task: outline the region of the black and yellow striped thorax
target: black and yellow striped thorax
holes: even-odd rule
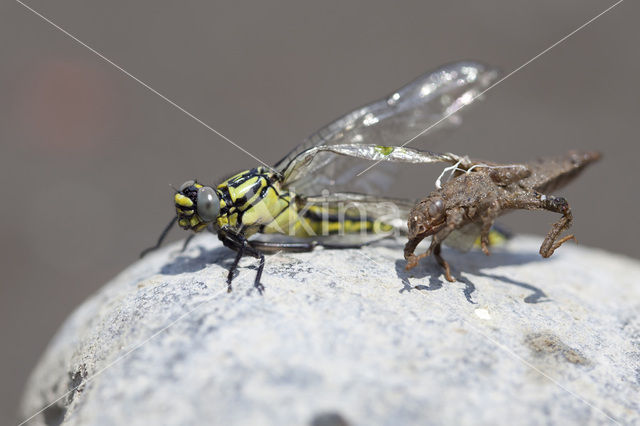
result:
[[[289,208],[291,198],[288,193],[282,193],[276,176],[261,166],[250,170],[239,173],[226,180],[217,186],[216,191],[220,200],[220,213],[217,220],[217,225],[221,228],[225,227],[251,234],[259,231],[262,226],[270,223],[278,217],[285,210]]]

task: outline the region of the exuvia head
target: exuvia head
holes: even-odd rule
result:
[[[204,186],[193,180],[190,180],[182,184],[174,196],[178,223],[180,227],[186,230],[193,230],[197,232],[201,231],[206,228],[208,224],[216,220],[220,211],[220,201],[216,191],[212,187]]]
[[[410,213],[408,223],[409,237],[414,238],[420,236],[425,237],[434,234],[444,227],[446,222],[445,207],[445,201],[439,196],[434,196],[421,201]]]

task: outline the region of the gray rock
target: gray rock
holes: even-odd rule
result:
[[[400,240],[391,240],[357,250],[321,250],[299,254],[283,253],[268,257],[263,282],[267,289],[263,297],[252,289],[256,259],[244,258],[231,295],[226,293],[225,276],[234,256],[210,235],[202,235],[182,254],[177,243],[132,265],[81,306],[68,319],[46,351],[28,383],[21,411],[25,419],[52,403],[29,423],[53,425],[139,425],[156,424],[285,425],[514,424],[640,424],[640,264],[634,260],[567,243],[548,260],[536,254],[542,237],[519,237],[487,257],[478,251],[465,254],[444,250],[460,282],[446,283],[432,259],[424,260],[418,268],[405,272]]]

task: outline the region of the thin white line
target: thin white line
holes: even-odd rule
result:
[[[464,318],[460,317],[461,320],[470,328],[475,331],[486,339],[494,344],[527,366],[552,382],[560,388],[590,407],[601,413],[616,424],[621,424],[602,410],[592,404],[579,395],[573,392],[565,387],[557,381],[521,357],[506,346],[496,341],[475,327],[471,325],[471,323]]]
[[[423,130],[415,136],[405,142],[401,146],[403,147],[410,143],[427,132],[434,127],[458,112],[481,96],[501,83],[549,51],[569,38],[618,5],[625,0],[618,0],[618,1],[582,25],[571,32],[518,67],[494,83],[472,98],[470,102],[463,104],[457,109],[448,114]],[[380,163],[386,160],[379,160],[356,175],[357,177],[363,174]]]
[[[547,379],[572,396],[605,416],[615,423],[620,425],[620,423],[603,411],[603,410],[592,404],[578,394],[568,389],[556,380],[533,365],[505,345],[493,339],[478,328],[474,326],[467,320],[463,317],[459,317],[467,326],[498,347],[509,354],[516,359],[539,374]]]
[[[379,263],[373,259],[362,252],[362,249],[358,249],[357,252],[366,258],[380,267],[383,268],[383,266]]]
[[[99,52],[88,45],[35,10],[19,0],[15,1],[89,50],[176,108],[260,163],[272,170],[267,164],[228,138],[176,103],[118,65]],[[79,385],[70,390],[19,424],[19,426],[23,425],[45,410],[76,390],[80,386],[89,382],[115,364],[127,357],[133,352],[196,310],[205,303],[211,300],[207,300],[199,303],[192,309],[183,314],[166,326],[136,345],[91,376],[86,379]],[[614,4],[517,68],[472,98],[473,101],[496,86],[588,25],[624,1],[620,0]],[[565,391],[589,406],[603,414],[618,425],[618,422],[603,411],[569,390],[513,352],[508,348],[492,339],[488,336],[470,325],[463,317],[462,319],[465,323],[484,337],[526,365],[551,381]],[[466,106],[465,104],[455,111],[447,115],[422,131],[418,134],[401,145],[405,146],[457,112]],[[382,161],[382,159],[361,172],[357,176],[361,175]],[[366,258],[379,265],[376,261],[358,251]],[[223,292],[222,291],[212,296],[215,297]]]
[[[208,129],[260,163],[274,172],[272,168],[263,161],[258,158],[200,119],[182,107],[135,76],[111,60],[95,49],[86,44],[70,33],[20,0],[15,1],[20,4],[60,31],[110,64],[120,71],[134,80],[191,118]]]
[[[77,390],[81,386],[89,382],[118,362],[122,360],[151,340],[199,308],[204,304],[209,302],[219,295],[225,292],[227,290],[213,294],[210,299],[200,302],[193,308],[180,316],[169,324],[153,334],[143,341],[137,344],[123,354],[107,365],[86,379],[81,383],[79,385],[68,391],[56,399],[28,418],[21,422],[18,426],[22,426],[41,413],[71,393]]]
[[[475,327],[463,317],[459,317],[467,326],[482,336],[487,340],[491,342],[521,362],[526,366],[530,368],[549,380],[560,388],[580,401],[601,413],[615,423],[619,424],[617,421],[601,409],[590,403],[579,395],[571,391],[554,379],[521,357],[506,346],[496,341]],[[361,250],[357,250],[360,254],[374,263],[381,267],[383,266],[365,254]]]
[[[597,334],[595,330],[587,324],[583,324],[583,327],[589,332],[590,336],[597,336]],[[567,311],[559,304],[555,306],[569,318],[573,318],[573,315],[571,314]],[[632,405],[630,400],[618,393],[617,395],[621,400],[625,402],[629,405],[631,406]]]

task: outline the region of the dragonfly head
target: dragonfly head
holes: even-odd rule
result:
[[[444,227],[446,223],[445,204],[443,199],[438,196],[434,196],[421,201],[411,210],[408,221],[409,239],[419,237],[423,238],[434,234]]]
[[[220,200],[215,190],[211,187],[202,185],[192,180],[183,183],[174,195],[174,199],[179,226],[186,230],[192,230],[197,232],[204,230],[208,224],[216,220],[220,211]]]

